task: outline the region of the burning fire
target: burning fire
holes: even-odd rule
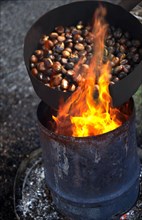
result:
[[[119,119],[122,114],[119,109],[111,107],[111,97],[109,93],[110,69],[110,65],[109,61],[105,64],[103,63],[104,45],[105,37],[107,33],[108,26],[105,22],[106,9],[101,6],[96,10],[94,17],[94,22],[92,32],[92,36],[94,39],[94,54],[92,58],[88,69],[85,70],[83,69],[82,60],[80,60],[75,69],[76,73],[76,77],[82,77],[79,83],[78,89],[74,92],[64,104],[60,106],[57,117],[52,116],[56,123],[56,133],[69,136],[79,137],[94,136],[108,132],[117,128],[122,124],[122,120]]]

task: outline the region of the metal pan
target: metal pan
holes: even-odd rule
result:
[[[30,58],[34,51],[38,48],[38,44],[40,37],[44,34],[48,34],[53,31],[54,28],[59,25],[68,26],[76,24],[80,19],[85,23],[91,21],[95,9],[99,6],[99,2],[95,1],[81,1],[62,6],[50,11],[44,15],[35,23],[33,25],[28,32],[25,39],[24,48],[24,58],[26,67],[35,91],[40,98],[42,100],[51,107],[55,109],[58,109],[60,99],[63,97],[65,101],[73,92],[64,92],[53,89],[46,86],[32,75],[30,69]],[[128,31],[131,35],[133,39],[138,39],[142,42],[142,26],[140,22],[130,13],[120,6],[105,2],[101,2],[107,9],[107,14],[106,19],[109,24],[114,26],[119,27],[124,31]],[[142,60],[131,73],[126,77],[118,82],[114,85],[110,87],[110,94],[112,98],[113,104],[116,107],[121,105],[128,100],[135,93],[142,82]],[[125,8],[132,8],[133,4],[129,7],[125,4]]]

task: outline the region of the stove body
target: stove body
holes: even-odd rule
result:
[[[50,124],[52,117],[52,109],[41,101],[37,112],[39,123],[40,138],[43,154],[46,182],[51,191],[52,197],[57,209],[70,218],[74,220],[103,220],[118,219],[122,214],[130,209],[134,204],[136,202],[139,190],[139,175],[140,167],[137,152],[137,147],[136,140],[134,104],[132,100],[129,103],[133,110],[133,112],[127,121],[120,127],[110,132],[94,137],[77,138],[73,137],[68,137],[55,134],[51,129]]]

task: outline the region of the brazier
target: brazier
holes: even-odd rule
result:
[[[39,123],[40,139],[43,154],[46,182],[51,192],[53,200],[58,210],[59,210],[68,217],[75,220],[103,220],[118,219],[121,215],[132,207],[136,201],[139,190],[139,176],[140,168],[139,161],[136,149],[137,147],[135,129],[135,113],[133,100],[131,99],[128,104],[129,111],[131,112],[127,121],[120,127],[110,132],[97,136],[83,137],[79,138],[57,135],[52,128],[52,120],[53,110],[43,102],[40,103],[38,107],[37,114]]]

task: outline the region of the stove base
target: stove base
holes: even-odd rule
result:
[[[126,210],[130,210],[132,208],[132,204],[134,204],[137,200],[138,195],[139,191],[139,180],[137,180],[129,189],[128,191],[124,193],[120,196],[115,198],[110,201],[103,202],[99,203],[94,203],[92,206],[88,207],[88,205],[74,204],[70,202],[72,201],[67,202],[66,200],[64,201],[60,196],[53,194],[52,195],[53,201],[56,206],[63,213],[69,217],[73,220],[85,220],[83,219],[91,220],[119,220],[122,215],[122,213],[126,212]],[[120,204],[120,207],[117,205]],[[115,215],[113,214],[116,213]],[[111,215],[111,219],[110,218]]]
[[[69,219],[60,214],[56,209],[51,197],[50,192],[46,186],[45,183],[44,169],[42,163],[41,149],[35,150],[37,151],[32,152],[30,156],[22,162],[20,166],[15,180],[14,191],[14,201],[15,211],[17,219],[24,220],[34,219],[35,220],[62,220],[69,220]],[[140,190],[139,197],[135,206],[126,214],[121,217],[121,220],[125,219],[126,220],[142,220],[142,170],[141,168],[140,185]],[[123,201],[121,200],[122,204],[127,201],[129,203],[126,196]],[[118,216],[113,220],[120,219]],[[111,209],[113,209],[113,204],[111,204]],[[130,189],[129,193],[133,193]],[[129,210],[129,208],[131,207],[127,206]],[[91,210],[88,211],[91,213]],[[125,208],[126,210],[126,205]]]

